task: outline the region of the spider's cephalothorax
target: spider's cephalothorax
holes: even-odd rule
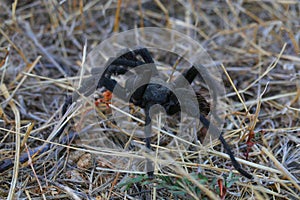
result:
[[[110,59],[104,71],[98,80],[97,88],[103,88],[103,87],[111,92],[119,98],[131,103],[144,109],[145,113],[145,138],[146,146],[150,151],[151,147],[151,118],[149,113],[151,106],[158,104],[162,106],[168,115],[172,115],[181,111],[186,112],[189,116],[197,118],[201,121],[206,128],[210,128],[210,131],[219,132],[218,128],[212,124],[205,117],[209,111],[209,105],[203,97],[198,93],[196,93],[190,85],[194,80],[197,75],[200,75],[197,69],[193,66],[184,72],[181,77],[170,83],[160,83],[153,81],[159,74],[151,55],[146,48],[141,48],[127,52],[114,59]],[[221,134],[219,138],[231,160],[234,167],[244,176],[248,178],[252,178],[252,175],[243,170],[240,165],[236,160],[229,146]],[[125,74],[129,75],[130,78],[126,80],[125,87],[123,87],[112,77]],[[153,171],[149,159],[147,163],[149,177],[153,175]],[[136,70],[136,73],[131,73],[131,69]],[[178,95],[182,97],[179,102]],[[141,68],[142,72],[138,72]],[[67,102],[69,105],[71,102]]]

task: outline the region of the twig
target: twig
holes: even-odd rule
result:
[[[14,198],[15,190],[16,185],[18,180],[19,167],[20,155],[20,145],[21,141],[20,136],[19,134],[15,134],[16,141],[15,142],[15,156],[14,163],[13,176],[9,192],[7,199],[11,200],[12,199]],[[15,129],[17,133],[20,133],[20,114],[18,109],[14,102],[15,101],[10,100],[9,103],[10,106],[14,114],[15,118]],[[9,93],[5,85],[3,84],[1,85],[0,86],[0,90],[2,91],[2,95],[7,99],[11,98],[10,97]]]

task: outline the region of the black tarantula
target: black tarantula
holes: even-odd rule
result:
[[[129,51],[116,58],[109,60],[103,73],[92,81],[96,81],[96,88],[104,88],[111,92],[119,98],[131,103],[143,109],[145,113],[145,139],[146,147],[150,152],[151,146],[151,122],[150,109],[152,105],[159,104],[164,108],[167,115],[173,115],[181,111],[186,112],[189,116],[198,118],[208,130],[215,132],[220,132],[218,128],[205,118],[210,109],[205,107],[206,103],[202,103],[206,100],[202,96],[193,90],[190,85],[199,73],[197,69],[193,66],[189,69],[183,72],[183,76],[179,77],[172,83],[159,84],[151,81],[151,78],[158,76],[158,71],[155,65],[152,57],[146,48],[140,48],[132,51]],[[228,144],[220,133],[219,139],[230,157],[233,165],[238,172],[251,180],[252,175],[242,169],[240,165],[236,160]],[[123,87],[111,76],[123,75],[127,73],[131,74],[130,69],[136,70],[138,72],[126,81],[125,87]],[[172,89],[177,90],[183,90],[183,94],[187,96],[185,99],[193,99],[192,94],[196,94],[196,101],[180,102]],[[153,176],[153,169],[151,163],[147,158],[147,171],[149,176]],[[63,108],[63,113],[65,113],[68,107],[72,102],[72,98],[68,98]],[[192,93],[183,89],[187,85],[184,84],[188,84]],[[139,68],[143,65],[147,66],[142,68],[142,72],[138,73]],[[199,110],[202,112],[195,114],[195,110]],[[181,110],[184,106],[188,109]],[[85,90],[82,92],[88,94]]]

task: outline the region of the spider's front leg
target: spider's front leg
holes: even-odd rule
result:
[[[152,127],[152,123],[151,119],[150,112],[149,112],[152,105],[151,103],[147,103],[145,109],[145,130],[144,128],[145,136],[145,141],[148,154],[150,151],[151,153],[151,141]],[[146,168],[147,174],[149,178],[153,178],[154,174],[154,170],[153,163],[150,158],[146,158]]]
[[[133,68],[146,64],[150,64],[155,62],[154,61],[150,53],[147,48],[139,48],[141,49],[136,49],[132,51],[127,52],[122,55],[116,59],[112,61],[110,65],[121,66],[124,66],[128,71],[128,67]],[[142,61],[141,61],[137,58],[138,54],[144,60]],[[156,68],[155,69],[154,74],[158,74],[158,72]],[[108,66],[107,68],[108,70],[110,66]]]
[[[152,104],[151,102],[145,102],[144,95],[152,76],[158,73],[156,67],[152,58],[150,54],[147,49],[138,49],[136,50],[125,54],[115,60],[109,65],[99,81],[98,88],[103,87],[110,91],[119,98],[126,102],[130,102],[137,106],[143,107],[145,110],[146,119],[145,117],[145,140],[147,152],[151,152],[151,135],[152,131],[151,124],[151,120],[149,111]],[[135,68],[136,74],[130,74],[129,79],[127,79],[124,88],[115,80],[111,78],[111,75],[118,75],[127,73],[129,68]],[[147,173],[150,178],[153,177],[153,163],[148,157],[146,160],[146,167]],[[140,55],[145,62],[145,63],[137,59],[136,55]],[[138,68],[136,68],[140,65],[144,65],[145,64],[152,64]]]
[[[111,92],[115,89],[121,94],[118,96],[124,100],[128,100],[127,95],[125,99],[124,94],[134,90],[134,92],[130,98],[134,104],[141,104],[140,100],[141,100],[143,96],[151,77],[158,74],[157,70],[151,55],[147,48],[141,48],[137,49],[125,53],[120,56],[112,61],[109,61],[109,64],[106,69],[102,75],[101,79],[99,81],[97,88],[99,88],[103,86]],[[126,81],[126,86],[127,92],[124,91],[116,81],[111,78],[112,75],[123,75],[127,73],[132,76]],[[136,74],[131,73],[128,68],[136,69]],[[138,54],[143,60],[142,62],[137,58]],[[140,68],[136,68],[146,64],[152,64]]]

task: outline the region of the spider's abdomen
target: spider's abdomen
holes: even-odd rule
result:
[[[146,102],[151,102],[155,104],[159,104],[162,105],[167,101],[168,101],[169,92],[170,90],[164,86],[157,84],[149,84],[147,87],[143,96],[143,101]]]

